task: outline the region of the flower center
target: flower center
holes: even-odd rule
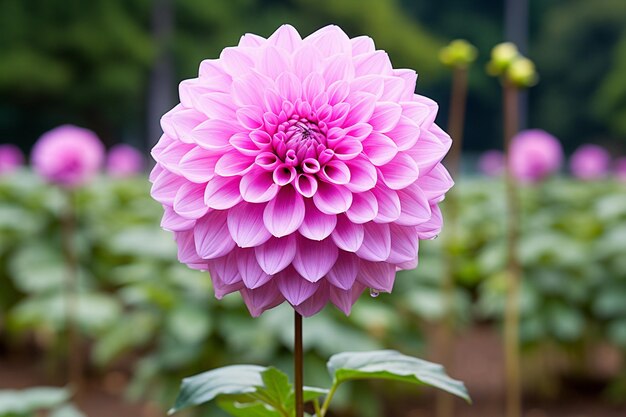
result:
[[[308,161],[312,159],[318,160],[321,154],[326,151],[326,136],[324,130],[316,122],[294,114],[290,118],[279,125],[272,142],[275,153],[284,163],[290,166],[299,167],[306,171]]]

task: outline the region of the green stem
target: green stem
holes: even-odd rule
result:
[[[294,310],[294,322],[295,326],[294,328],[295,332],[294,349],[295,385],[295,395],[296,417],[304,417],[303,385],[303,357],[302,334],[302,317],[298,312]]]
[[[317,398],[313,400],[314,409],[316,417],[321,417],[321,412],[319,400]]]
[[[326,414],[330,405],[330,403],[338,387],[338,385],[337,381],[333,381],[333,385],[331,386],[330,390],[323,403],[321,408],[319,417],[325,417]]]
[[[506,417],[520,417],[522,412],[522,404],[519,335],[520,317],[519,304],[521,281],[521,268],[517,254],[520,229],[519,220],[519,206],[517,184],[511,168],[509,155],[511,139],[517,132],[519,128],[518,104],[519,90],[513,85],[507,82],[504,86],[504,131],[506,162],[506,190],[508,215],[507,234],[507,263],[508,281],[504,328],[505,346],[505,361],[507,385],[506,390]]]

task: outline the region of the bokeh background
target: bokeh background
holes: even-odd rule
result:
[[[393,294],[361,299],[349,319],[330,308],[305,322],[305,344],[308,349],[306,383],[325,384],[324,360],[338,351],[388,347],[437,360],[436,336],[448,318],[441,278],[447,273],[444,258],[454,257],[455,307],[454,355],[447,367],[452,375],[465,381],[475,401],[473,406],[455,402],[455,416],[499,417],[503,415],[503,361],[500,332],[505,290],[505,208],[502,178],[486,178],[477,171],[476,157],[487,149],[502,149],[501,87],[483,71],[493,44],[514,39],[525,54],[535,61],[541,81],[523,98],[522,127],[542,128],[559,138],[568,156],[582,143],[599,143],[615,158],[626,154],[626,7],[624,0],[550,0],[506,1],[312,0],[0,0],[0,143],[15,143],[26,155],[42,133],[67,122],[94,130],[108,148],[119,143],[131,144],[146,155],[160,135],[159,117],[177,102],[177,83],[196,76],[199,61],[218,56],[221,48],[235,44],[244,32],[268,35],[284,22],[292,23],[303,36],[329,23],[339,24],[350,36],[367,34],[388,52],[395,67],[415,68],[419,74],[418,91],[440,102],[439,124],[446,126],[452,73],[438,61],[438,51],[452,39],[465,37],[479,49],[478,61],[470,70],[461,177],[456,178],[460,212],[458,237],[422,243],[419,270],[400,274]],[[105,174],[76,192],[81,296],[78,308],[86,386],[74,401],[86,416],[163,416],[174,398],[180,378],[221,365],[239,362],[271,364],[290,371],[290,309],[280,308],[251,320],[237,295],[218,302],[212,298],[209,277],[178,264],[173,238],[159,228],[161,208],[150,199],[147,173],[118,179]],[[524,270],[522,298],[522,330],[526,416],[626,416],[626,184],[611,174],[596,181],[572,179],[565,165],[561,174],[539,185],[522,187],[522,238],[519,251]],[[66,350],[63,293],[65,268],[59,240],[65,195],[24,168],[0,177],[0,390],[64,384]],[[356,385],[339,393],[336,416],[435,416],[434,392],[397,385]],[[219,411],[207,407],[194,411],[200,415],[220,416]],[[374,388],[376,395],[363,394]]]

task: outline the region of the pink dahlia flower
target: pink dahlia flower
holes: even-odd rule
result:
[[[615,174],[618,180],[625,182],[626,182],[626,157],[621,157],[616,160],[615,165]]]
[[[135,148],[126,144],[119,144],[112,147],[107,155],[106,170],[108,174],[114,177],[127,177],[136,175],[142,172],[144,168],[144,162],[143,155]]]
[[[32,162],[34,170],[40,175],[47,180],[65,187],[73,187],[83,185],[96,175],[102,164],[105,151],[103,145],[97,136],[92,131],[71,125],[63,125],[44,133],[32,149]]]
[[[418,240],[435,237],[443,223],[438,205],[453,182],[440,162],[451,145],[450,138],[434,122],[438,106],[430,99],[414,94],[417,75],[413,70],[394,69],[385,51],[376,50],[372,39],[364,36],[351,39],[336,25],[323,28],[303,39],[294,28],[285,24],[267,39],[247,33],[237,46],[224,49],[218,59],[205,60],[200,64],[199,77],[180,83],[180,103],[161,119],[164,134],[151,153],[157,163],[151,174],[152,196],[164,206],[163,227],[174,232],[179,250],[179,260],[193,268],[210,271],[217,297],[239,290],[254,317],[286,300],[303,316],[314,315],[330,301],[347,314],[365,287],[384,292],[391,292],[396,271],[417,266]]]
[[[12,144],[2,144],[0,147],[0,175],[10,173],[14,171],[23,164],[24,160],[24,156],[21,150],[16,146]]]
[[[561,145],[558,139],[543,130],[537,129],[532,129],[519,132],[512,140],[509,155],[511,165],[511,169],[514,177],[523,182],[536,182],[544,179],[560,169],[563,159],[563,153]]]
[[[608,152],[600,146],[591,144],[581,146],[575,151],[570,160],[570,169],[573,175],[578,178],[584,180],[593,180],[603,178],[609,173],[611,158]]]
[[[490,150],[483,153],[480,157],[478,163],[478,167],[480,171],[486,176],[495,177],[500,175],[504,172],[505,162],[505,157],[503,152],[498,150]]]

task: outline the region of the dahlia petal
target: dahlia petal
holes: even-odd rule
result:
[[[222,120],[213,119],[205,121],[189,132],[188,136],[199,146],[210,151],[223,151],[229,148],[229,141],[232,136],[240,130],[239,126],[235,123],[227,122]]]
[[[219,76],[226,75],[225,71],[222,67],[221,61],[218,59],[204,59],[199,66],[199,77],[215,77]]]
[[[419,241],[417,231],[415,227],[401,226],[393,223],[388,226],[390,226],[391,236],[391,249],[390,256],[386,261],[395,264],[400,264],[406,262],[410,262],[417,258]]]
[[[220,53],[220,62],[227,73],[233,76],[237,76],[238,77],[250,71],[254,68],[254,63],[252,59],[242,51],[242,48],[232,47],[227,47]]]
[[[330,288],[330,298],[331,302],[345,314],[348,315],[351,313],[351,309],[353,305],[366,287],[356,282],[354,287],[345,290],[332,286]]]
[[[280,163],[282,164],[277,165],[273,172],[273,181],[279,186],[284,186],[290,183],[295,180],[297,175],[296,170],[293,166],[290,166],[284,163]]]
[[[363,225],[364,233],[363,243],[357,251],[356,254],[362,259],[375,262],[379,262],[386,261],[390,254],[391,248],[391,236],[389,224],[380,224],[371,222]]]
[[[300,305],[314,294],[320,285],[319,283],[313,283],[301,277],[294,268],[290,266],[276,275],[276,283],[279,290],[288,302],[294,306]]]
[[[240,250],[236,260],[238,271],[246,287],[252,289],[258,288],[268,282],[272,276],[264,272],[259,265],[256,259],[255,254],[253,249],[247,249],[243,250]]]
[[[353,159],[359,155],[363,150],[363,144],[358,140],[349,137],[345,137],[340,141],[334,145],[333,150],[337,158],[343,160],[349,160]]]
[[[306,174],[299,174],[294,184],[296,189],[303,197],[310,198],[317,192],[318,184],[316,177],[314,175]]]
[[[426,176],[420,176],[416,182],[419,187],[424,193],[428,201],[434,201],[439,202],[445,194],[454,184],[454,182],[445,167],[441,164],[437,164]]]
[[[321,178],[328,182],[335,184],[341,185],[349,183],[351,178],[351,172],[349,167],[342,161],[337,159],[333,159],[324,165],[321,170]]]
[[[152,198],[162,204],[172,206],[174,202],[177,191],[181,187],[186,183],[185,179],[168,171],[162,171],[155,179],[150,191]]]
[[[188,109],[178,105],[169,112],[164,115],[161,119],[161,126],[164,130],[165,134],[173,138],[177,138],[185,143],[192,143],[193,141],[189,136],[188,138],[189,133],[206,119],[205,115],[194,109]]]
[[[370,136],[363,141],[363,152],[374,165],[381,166],[388,163],[395,157],[398,152],[398,148],[392,139],[381,133],[373,132]]]
[[[419,239],[424,240],[435,238],[440,232],[443,224],[443,220],[441,210],[437,204],[434,204],[430,207],[432,215],[431,218],[427,221],[416,226],[416,231],[417,229]]]
[[[389,223],[398,220],[401,214],[401,206],[399,197],[397,192],[388,188],[380,184],[372,191],[377,200],[378,206],[378,212],[375,221],[382,223]]]
[[[404,189],[396,191],[400,201],[400,208],[401,212],[399,217],[396,221],[397,224],[404,226],[414,226],[426,222],[431,218],[432,214],[428,199],[426,195],[423,191],[416,183]]]
[[[346,80],[340,79],[330,85],[327,91],[329,99],[327,104],[334,105],[338,103],[343,102],[348,95],[350,91],[350,85]]]
[[[239,254],[239,250],[233,250],[225,256],[211,260],[208,263],[211,275],[217,274],[223,283],[229,285],[242,281],[242,278],[238,271],[237,260]]]
[[[274,114],[279,114],[282,108],[282,104],[283,100],[277,92],[272,89],[266,89],[264,92],[264,100],[265,108],[270,112]]]
[[[205,215],[209,209],[204,203],[204,198],[203,198],[206,186],[203,184],[199,184],[188,182],[181,186],[178,190],[174,200],[173,207],[174,211],[179,215],[185,218],[195,220]]]
[[[294,66],[294,72],[303,82],[310,74],[315,73],[317,74],[321,67],[322,57],[318,49],[310,45],[302,45],[295,53],[292,61],[298,64]]]
[[[282,295],[273,281],[271,281],[256,289],[242,288],[241,293],[243,299],[250,313],[254,317],[258,317],[266,310],[273,308],[283,301]]]
[[[364,236],[364,229],[362,224],[358,224],[352,223],[344,214],[337,217],[337,224],[331,235],[333,241],[337,246],[339,248],[347,252],[355,252],[359,249],[363,242]]]
[[[177,255],[180,262],[188,265],[192,264],[196,264],[204,262],[198,253],[196,249],[195,237],[195,230],[188,230],[190,231],[179,232],[175,232],[175,240],[177,244],[177,248],[178,250]]]
[[[220,278],[218,274],[212,273],[209,271],[211,276],[211,280],[213,285],[215,296],[220,301],[225,295],[242,290],[244,288],[244,284],[241,280],[232,284],[227,284],[223,282]]]
[[[255,253],[258,264],[267,274],[273,275],[285,269],[294,259],[296,252],[296,238],[294,234],[281,238],[271,238],[262,245],[255,247]]]
[[[249,130],[254,130],[260,128],[263,124],[262,114],[262,110],[260,107],[253,105],[248,105],[237,109],[236,114],[237,120],[239,121],[240,125]]]
[[[346,162],[346,164],[350,172],[350,180],[346,185],[347,188],[354,193],[363,192],[374,188],[377,182],[377,173],[376,169],[369,161],[362,157],[358,157]]]
[[[178,167],[180,174],[188,180],[200,184],[206,183],[214,177],[215,171],[215,166],[219,157],[219,155],[199,147],[194,147],[181,158]]]
[[[209,78],[197,78],[184,80],[179,83],[179,97],[183,106],[190,109],[194,108],[201,96],[204,94],[215,92],[227,92],[230,84],[228,78],[216,77]]]
[[[247,33],[241,37],[238,46],[247,47],[258,47],[264,45],[267,41],[268,40],[258,35],[249,33]]]
[[[329,299],[330,285],[325,281],[321,281],[318,288],[314,294],[306,300],[299,305],[293,307],[300,314],[305,317],[309,317],[316,314],[324,308]]]
[[[428,108],[428,111],[424,113],[424,118],[418,122],[421,129],[428,130],[433,126],[438,110],[438,104],[434,101],[426,97],[420,95],[414,94],[413,97],[413,101],[420,103]]]
[[[348,189],[343,186],[320,182],[318,185],[318,192],[313,196],[313,200],[318,209],[322,212],[328,214],[337,214],[342,213],[348,210],[352,203],[352,194]]]
[[[359,55],[353,58],[356,76],[361,76],[371,74],[392,75],[392,66],[387,53],[381,50]]]
[[[373,114],[368,123],[377,131],[381,133],[386,133],[393,129],[398,123],[402,114],[402,108],[399,104],[390,102],[380,102],[376,104]]]
[[[366,192],[354,193],[353,196],[353,202],[350,208],[346,213],[346,215],[353,223],[362,224],[374,220],[378,213],[378,202],[372,191],[364,191]]]
[[[235,246],[235,242],[231,237],[227,225],[227,215],[226,211],[221,211],[215,210],[209,212],[203,217],[197,221],[196,225],[193,231],[196,251],[202,259],[214,259],[228,254]]]
[[[243,176],[240,183],[239,190],[243,199],[244,200],[251,203],[258,203],[267,202],[273,199],[277,195],[279,188],[273,181],[272,172],[261,169],[253,169]]]
[[[204,198],[205,204],[210,208],[218,210],[223,210],[228,209],[234,206],[242,200],[240,192],[239,192],[241,177],[230,177],[226,178],[217,176],[207,183]]]
[[[268,43],[273,45],[277,47],[285,49],[287,52],[292,53],[302,43],[302,39],[300,35],[294,27],[288,24],[284,24],[277,29],[268,39]]]
[[[373,127],[368,123],[359,123],[354,125],[347,127],[343,130],[345,137],[355,139],[355,140],[362,141],[368,137],[372,133]]]
[[[273,87],[273,81],[267,77],[263,75],[253,71],[242,77],[239,77],[234,80],[231,85],[231,92],[234,102],[239,105],[242,106],[250,105],[258,107],[262,107],[264,103],[264,97],[263,93],[265,90]]]
[[[404,82],[404,91],[400,98],[403,101],[409,101],[413,96],[415,91],[417,79],[417,74],[414,70],[408,69],[397,69],[393,71],[393,76],[401,78]]]
[[[357,91],[369,93],[375,96],[377,100],[382,96],[384,89],[384,79],[379,75],[375,75],[371,74],[356,78],[350,82],[350,91]]]
[[[316,31],[308,36],[304,40],[305,43],[314,45],[319,50],[322,55],[326,57],[344,53],[351,53],[351,45],[350,38],[338,26],[330,25]]]
[[[367,36],[360,36],[351,39],[352,51],[352,55],[354,56],[362,54],[374,52],[375,50],[375,45],[373,39]]]
[[[382,101],[399,102],[403,95],[407,90],[404,80],[395,76],[390,77],[384,77],[384,87],[383,92],[380,97],[381,102]],[[414,88],[409,90],[410,94],[414,92]]]
[[[297,230],[303,222],[305,214],[305,208],[303,198],[292,186],[285,186],[280,189],[275,197],[267,205],[264,211],[264,222],[266,227],[274,237],[281,237],[290,234]]]
[[[229,120],[236,119],[236,107],[230,94],[218,92],[213,92],[211,93],[204,94],[198,98],[195,107],[210,119],[214,119]]]
[[[176,232],[180,232],[189,230],[193,228],[196,223],[194,219],[188,219],[181,216],[176,213],[173,208],[168,206],[164,206],[164,213],[160,224],[162,228],[168,231]]]
[[[412,157],[418,165],[421,175],[425,175],[433,169],[443,158],[446,154],[449,148],[449,144],[444,143],[431,132],[430,131],[422,132],[419,139],[412,148],[407,150],[406,153]]]
[[[305,199],[305,216],[303,221],[298,230],[305,237],[311,240],[315,240],[319,241],[328,237],[334,229],[337,223],[337,216],[323,213],[317,209],[311,199]]]
[[[159,152],[153,148],[152,153],[153,158],[162,166],[168,170],[176,174],[180,174],[179,165],[180,161],[185,154],[194,148],[194,145],[181,143],[182,142],[174,141]]]
[[[240,153],[247,156],[254,156],[256,160],[256,158],[260,151],[259,147],[253,142],[248,134],[242,132],[234,135],[230,138],[229,143]]]
[[[254,247],[264,243],[270,239],[271,235],[265,227],[263,220],[263,213],[265,205],[261,204],[254,204],[245,202],[241,202],[230,210],[229,209],[227,224],[231,236],[238,246],[243,248]]]
[[[254,165],[254,158],[250,156],[244,155],[237,150],[231,150],[220,157],[215,166],[215,173],[222,177],[241,176],[248,172]]]
[[[354,103],[351,106],[346,119],[343,125],[352,125],[363,122],[367,122],[371,117],[374,111],[376,104],[376,98],[374,95],[367,93],[355,93]]]
[[[330,85],[337,81],[342,80],[348,81],[354,78],[354,67],[350,58],[344,55],[328,57],[325,61],[324,69],[322,73],[327,85]]]
[[[436,106],[434,107],[424,102],[416,101],[402,102],[403,110],[403,116],[408,118],[419,126],[427,130],[434,120],[438,110]]]
[[[407,117],[402,116],[394,128],[386,134],[396,144],[397,148],[401,151],[409,150],[413,147],[420,137],[420,128],[417,123]]]
[[[148,177],[150,182],[153,183],[156,179],[164,170],[164,168],[157,163],[155,165],[150,172]]]
[[[359,276],[357,278],[358,281],[367,287],[380,292],[386,292],[390,293],[392,290],[395,278],[396,269],[394,265],[386,262],[375,262],[361,261],[361,268]]]
[[[259,63],[257,67],[260,73],[265,75],[272,79],[276,79],[282,72],[289,70],[290,66],[289,62],[289,58],[284,51],[268,44],[261,52]]]
[[[294,258],[292,264],[295,269],[302,277],[311,282],[318,282],[332,268],[338,256],[338,249],[330,238],[320,241],[313,241],[300,236],[297,240],[297,250]]]
[[[291,102],[294,102],[301,97],[302,92],[301,89],[301,81],[293,74],[288,72],[284,72],[280,74],[276,80],[276,86],[279,94],[285,99]]]
[[[338,258],[334,265],[328,273],[326,279],[334,286],[343,290],[348,290],[354,285],[356,278],[359,272],[360,258],[356,255],[340,251]]]
[[[383,182],[391,189],[396,190],[404,188],[415,182],[419,176],[419,170],[417,164],[410,156],[405,153],[400,152],[388,163],[379,167]]]

